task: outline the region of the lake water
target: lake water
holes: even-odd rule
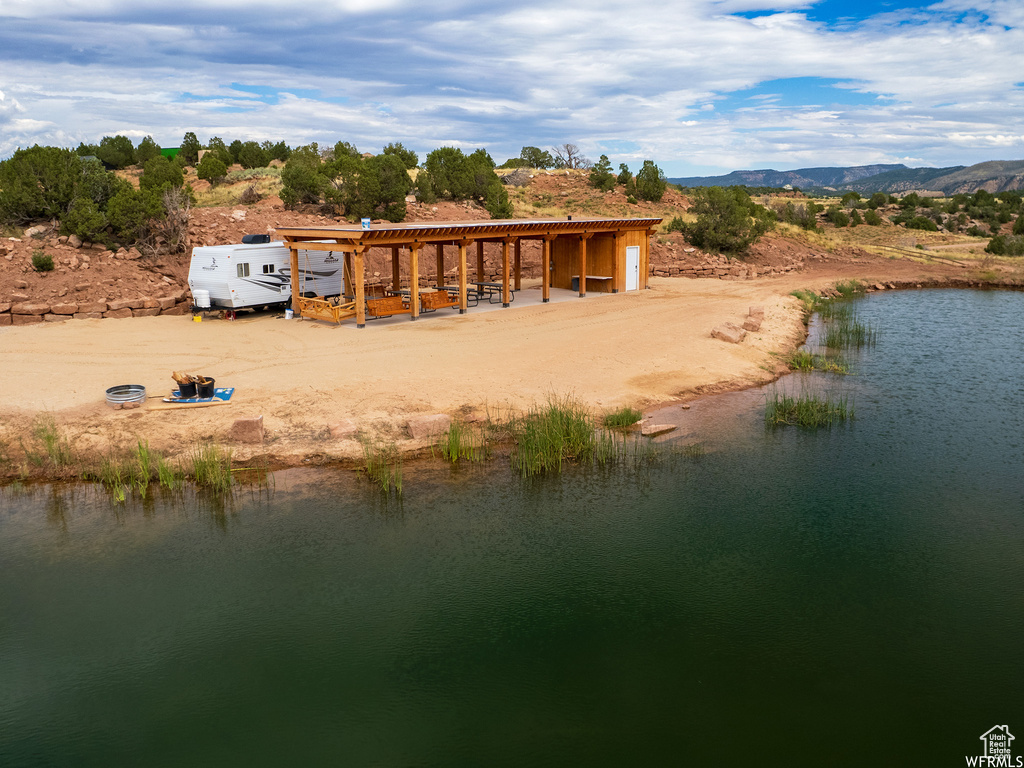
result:
[[[841,388],[856,405],[856,421],[830,431],[764,430],[761,395],[736,396],[718,427],[702,436],[708,452],[698,460],[670,451],[648,469],[581,470],[526,483],[503,466],[456,471],[436,467],[406,472],[403,504],[386,501],[351,473],[300,470],[278,473],[272,495],[243,492],[226,508],[194,494],[118,505],[93,488],[52,486],[2,492],[0,520],[0,766],[352,766],[773,765],[963,765],[963,756],[981,754],[979,736],[997,723],[1024,737],[1024,293],[926,291],[870,295],[858,303],[860,316],[883,331],[877,346],[852,358],[856,376],[811,378],[805,386]]]

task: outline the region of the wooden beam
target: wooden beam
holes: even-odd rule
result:
[[[444,243],[437,243],[436,246],[437,273],[436,286],[439,289],[443,288],[445,284],[444,265]]]
[[[400,248],[397,246],[392,246],[392,286],[395,291],[399,291],[401,287],[400,280],[400,269],[399,254]]]
[[[484,242],[481,240],[477,240],[477,256],[476,277],[477,281],[485,281],[485,277],[483,273],[484,267]]]
[[[343,276],[344,282],[344,294],[346,297],[355,295],[354,294],[352,259],[352,253],[345,253],[344,256]]]
[[[348,243],[334,242],[327,243],[317,242],[289,241],[286,243],[290,247],[296,247],[305,250],[341,252],[353,252],[357,246]]]
[[[547,304],[550,300],[551,268],[551,249],[553,237],[545,237],[543,241],[542,250],[542,302]]]
[[[510,306],[509,287],[510,278],[509,247],[509,240],[505,239],[502,243],[502,305],[505,309]]]
[[[410,245],[410,269],[411,273],[410,282],[410,319],[415,320],[418,318],[420,309],[419,294],[419,264],[418,257],[421,246],[418,242]]]
[[[364,263],[363,248],[355,252],[353,259],[353,266],[355,281],[355,290],[356,316],[357,328],[364,328],[366,320],[365,314],[366,310],[364,282]]]
[[[521,238],[515,238],[514,263],[514,289],[519,292],[522,288],[521,251]]]
[[[459,291],[459,314],[465,314],[468,308],[467,285],[467,241],[459,241],[459,260],[458,269]]]
[[[620,263],[620,246],[623,240],[620,232],[616,232],[613,236],[612,282],[612,293],[619,293],[619,283],[621,272],[619,265]],[[624,251],[621,255],[623,262],[626,260]]]
[[[291,303],[293,312],[298,316],[299,308],[299,304],[298,299],[300,295],[299,268],[298,249],[294,244],[290,244],[291,293]]]

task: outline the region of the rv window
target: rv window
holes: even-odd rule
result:
[[[275,266],[272,264],[264,264],[263,267],[263,274],[272,274],[275,270]]]
[[[239,263],[237,266],[237,276],[241,278],[249,276],[250,272],[248,263]]]

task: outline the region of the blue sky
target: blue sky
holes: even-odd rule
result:
[[[604,154],[635,169],[651,158],[670,176],[713,174],[742,169],[897,163],[942,166],[1024,158],[1024,8],[1023,0],[631,0],[496,1],[492,0],[327,0],[309,4],[268,0],[180,0],[174,4],[128,0],[0,0],[0,158],[33,143],[72,146],[122,132],[137,142],[149,133],[163,146],[177,146],[187,130],[199,136],[329,144],[343,139],[368,152],[397,141],[423,155],[438,146],[485,147],[499,163],[523,147],[575,143],[593,160]]]

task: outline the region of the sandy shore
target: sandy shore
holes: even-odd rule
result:
[[[8,444],[24,431],[39,413],[50,412],[81,450],[101,450],[145,436],[153,447],[171,454],[202,437],[225,441],[234,419],[263,415],[266,435],[263,446],[238,446],[238,454],[265,453],[284,459],[313,455],[354,456],[360,451],[356,440],[330,438],[329,424],[351,418],[364,431],[414,448],[404,429],[410,416],[426,414],[498,414],[545,402],[550,395],[572,395],[598,412],[626,405],[640,407],[716,388],[736,388],[771,379],[778,364],[772,354],[790,350],[804,334],[796,301],[787,295],[793,286],[808,284],[806,276],[783,280],[735,281],[652,279],[652,290],[528,305],[538,291],[524,290],[509,309],[447,313],[356,328],[282,319],[279,314],[195,323],[187,316],[77,321],[0,329],[4,365],[0,371],[0,417]],[[236,390],[230,406],[152,412],[153,396],[171,393],[171,370],[199,371]],[[724,321],[740,324],[753,304],[766,309],[762,329],[737,346],[710,337],[710,330]],[[144,384],[151,398],[147,406],[135,411],[113,410],[104,403],[104,391],[112,385]]]

